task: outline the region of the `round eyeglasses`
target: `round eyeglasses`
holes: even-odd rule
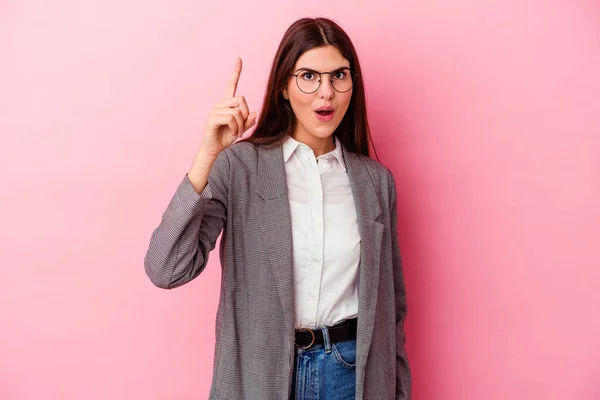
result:
[[[332,86],[337,92],[344,93],[352,89],[355,81],[355,74],[348,68],[342,68],[335,71],[327,72],[320,72],[309,69],[303,69],[295,74],[290,74],[290,76],[294,76],[299,90],[307,94],[311,94],[317,91],[320,87],[323,75],[328,74],[330,75],[330,79]]]

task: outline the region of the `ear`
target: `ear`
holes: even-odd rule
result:
[[[289,95],[286,88],[282,89],[282,93],[281,91],[283,97],[287,100],[289,100]]]

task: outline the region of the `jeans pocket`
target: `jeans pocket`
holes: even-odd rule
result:
[[[356,368],[356,340],[349,340],[347,341],[339,342],[332,344],[332,353],[337,363],[341,366],[348,369],[353,370]]]

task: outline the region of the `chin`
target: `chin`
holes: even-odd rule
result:
[[[314,136],[322,139],[327,138],[333,135],[333,134],[337,128],[337,124],[335,127],[317,127],[310,133]]]
[[[333,135],[333,131],[329,132],[331,131],[324,132],[323,131],[316,133],[312,133],[312,136],[316,137],[320,139],[325,139],[330,137]]]

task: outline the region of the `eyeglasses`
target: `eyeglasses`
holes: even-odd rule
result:
[[[295,77],[298,88],[304,93],[309,94],[316,92],[320,87],[323,75],[328,74],[330,75],[330,80],[333,88],[338,92],[343,93],[347,92],[352,88],[355,81],[355,74],[348,68],[341,68],[337,70],[329,72],[319,72],[309,69],[301,69],[298,73],[289,75]]]

